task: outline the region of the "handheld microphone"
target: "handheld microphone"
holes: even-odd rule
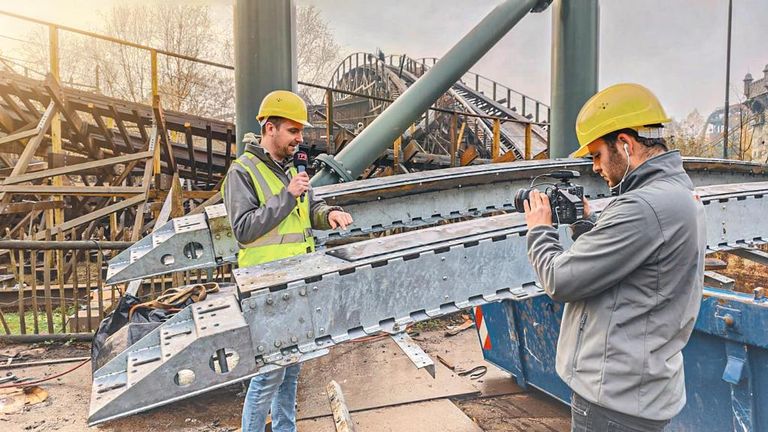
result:
[[[298,173],[306,172],[306,170],[308,163],[308,156],[306,152],[302,151],[299,151],[293,154],[293,162],[294,166],[297,170]],[[300,197],[300,200],[303,204],[305,194],[303,192]]]

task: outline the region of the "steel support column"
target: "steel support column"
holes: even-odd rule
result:
[[[581,107],[597,91],[598,85],[599,21],[599,11],[598,0],[573,1],[569,0],[556,0],[553,5],[552,46],[551,106],[552,110],[550,120],[551,128],[549,157],[554,158],[566,157],[578,148],[574,127],[576,118]]]
[[[404,93],[398,98],[359,135],[333,158],[327,155],[317,157],[325,166],[312,178],[312,185],[318,186],[353,180],[384,151],[439,97],[454,85],[469,68],[473,65],[518,22],[535,7],[549,4],[538,0],[507,0],[498,6],[489,14]]]
[[[296,47],[295,34],[295,4],[293,0],[236,0],[234,10],[235,69],[237,155],[243,154],[244,146],[242,139],[245,132],[259,132],[260,127],[256,119],[260,103],[264,96],[274,90],[280,89],[296,91],[297,87]]]

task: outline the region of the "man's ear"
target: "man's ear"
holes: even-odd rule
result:
[[[628,134],[624,133],[620,133],[617,137],[617,143],[622,150],[626,145],[626,151],[631,155],[635,153],[634,144],[634,139]]]

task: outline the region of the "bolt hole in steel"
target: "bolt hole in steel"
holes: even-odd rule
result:
[[[184,246],[183,251],[184,255],[189,259],[198,259],[202,257],[204,249],[201,243],[195,242],[189,242]]]
[[[239,362],[240,356],[236,351],[230,348],[220,348],[209,358],[209,367],[215,372],[219,374],[226,374],[235,368]]]
[[[173,379],[175,384],[179,386],[184,387],[191,385],[195,379],[195,374],[192,370],[188,369],[183,369],[178,371],[175,375]]]
[[[168,266],[173,265],[175,261],[175,259],[172,254],[167,254],[162,256],[160,260],[163,265]]]

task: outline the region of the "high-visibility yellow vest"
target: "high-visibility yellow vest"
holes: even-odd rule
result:
[[[238,254],[238,264],[241,268],[308,253],[315,251],[315,244],[311,228],[311,220],[309,199],[305,196],[304,201],[298,200],[297,205],[274,229],[249,244],[240,244],[240,250]],[[277,175],[262,161],[252,154],[246,152],[235,161],[247,171],[250,176],[259,200],[261,207],[265,206],[269,199],[277,195],[286,187]],[[292,166],[289,171],[291,178],[298,173]],[[222,198],[224,195],[224,187],[222,187]]]

